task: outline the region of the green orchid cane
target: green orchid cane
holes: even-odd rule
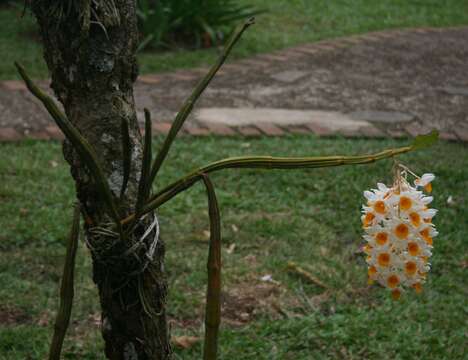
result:
[[[71,142],[81,159],[87,166],[99,190],[102,195],[110,215],[118,225],[116,225],[120,228],[119,216],[117,210],[117,208],[107,181],[97,159],[97,155],[92,147],[88,142],[72,124],[66,116],[60,110],[55,103],[53,99],[44,92],[33,82],[24,69],[19,63],[15,62],[15,65],[20,75],[31,93],[41,101],[58,126],[62,131],[68,140]]]
[[[144,204],[148,199],[149,194],[151,189],[151,182],[149,179],[151,169],[152,151],[152,128],[151,115],[148,109],[144,108],[145,118],[145,132],[143,148],[143,153],[141,173],[139,183],[138,192],[135,210],[136,216],[137,220]]]
[[[228,41],[217,61],[203,79],[199,82],[190,96],[186,100],[177,115],[161,148],[156,157],[152,166],[151,173],[149,177],[149,184],[153,183],[167,155],[172,144],[185,121],[191,112],[198,99],[214,77],[227,58],[234,46],[248,27],[254,24],[254,18],[250,18],[234,32]]]
[[[123,163],[123,179],[120,194],[120,199],[122,200],[126,190],[130,176],[131,168],[131,143],[129,129],[128,121],[126,119],[122,119],[121,126],[122,143]]]
[[[202,177],[206,188],[208,198],[210,225],[210,239],[208,259],[207,263],[208,279],[208,283],[206,296],[205,321],[204,360],[215,360],[217,356],[217,349],[219,329],[221,318],[221,231],[219,207],[213,184],[207,175],[203,173]]]
[[[49,353],[49,360],[60,360],[60,356],[63,343],[70,319],[74,294],[74,275],[75,259],[78,245],[80,217],[80,206],[77,204],[74,209],[73,220],[68,243],[67,246],[60,291],[60,304],[55,323],[53,336]]]

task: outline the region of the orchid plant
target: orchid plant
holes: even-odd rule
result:
[[[144,150],[137,199],[133,214],[123,217],[119,212],[119,201],[125,193],[132,164],[129,142],[128,123],[121,122],[124,173],[123,183],[119,194],[115,194],[110,188],[97,159],[94,149],[73,125],[50,97],[31,80],[22,66],[16,63],[17,68],[28,88],[43,104],[87,167],[106,205],[108,215],[112,222],[109,229],[99,229],[106,234],[115,234],[123,241],[140,220],[163,205],[177,195],[202,180],[207,190],[210,222],[210,235],[208,265],[208,283],[206,300],[205,325],[204,360],[217,359],[217,342],[221,313],[221,230],[219,209],[214,186],[210,179],[210,173],[230,168],[293,169],[330,167],[346,165],[368,164],[429,146],[436,141],[438,136],[436,132],[426,135],[416,137],[411,145],[392,149],[387,149],[373,154],[353,156],[297,157],[248,156],[223,159],[196,169],[153,193],[152,187],[175,139],[198,99],[227,58],[233,47],[247,28],[254,23],[252,18],[242,25],[234,32],[217,61],[187,99],[176,117],[168,134],[155,158],[151,155],[152,147],[151,119],[149,111],[145,109],[145,121]],[[73,224],[67,249],[60,294],[61,298],[60,308],[57,315],[54,334],[49,359],[59,359],[63,341],[69,322],[73,296],[73,271],[79,230],[80,206],[76,205]],[[371,279],[380,279],[379,270],[375,262],[383,266],[382,252],[374,253],[373,247],[369,252],[369,271]],[[152,245],[153,251],[159,235],[159,227],[155,219],[146,233],[127,250],[128,255],[139,245],[154,227],[158,227]],[[369,206],[374,208],[380,216],[380,197],[384,196],[381,190],[368,195]],[[369,212],[365,209],[364,221],[367,233],[374,236],[379,225],[368,219]],[[384,208],[393,206],[394,197],[384,201]],[[388,278],[386,282],[389,287],[399,285]],[[151,247],[146,253],[149,262],[152,258]],[[401,191],[410,191],[407,185],[403,182]],[[403,196],[399,195],[395,201],[403,201]],[[384,241],[378,236],[376,241]],[[415,199],[410,193],[410,199]]]

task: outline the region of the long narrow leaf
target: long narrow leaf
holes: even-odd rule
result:
[[[217,350],[219,329],[221,318],[221,232],[219,208],[214,187],[212,183],[207,175],[203,175],[203,179],[206,189],[208,197],[209,214],[210,220],[210,240],[207,266],[208,276],[208,283],[206,296],[205,323],[204,360],[215,360],[217,356]]]
[[[151,188],[151,183],[148,178],[150,173],[152,156],[152,128],[151,115],[148,109],[144,108],[145,116],[145,131],[144,144],[142,164],[141,174],[139,183],[137,199],[135,211],[137,215],[137,220],[140,212],[145,202],[148,198]]]
[[[112,218],[119,224],[119,218],[115,204],[110,189],[103,172],[97,161],[97,157],[92,147],[59,109],[53,100],[38,87],[30,78],[23,67],[19,63],[15,62],[15,66],[31,93],[41,101],[58,126],[77,151],[81,159],[86,165],[90,171],[91,175],[94,179],[99,190],[103,197]]]
[[[72,225],[68,243],[67,245],[65,261],[61,283],[60,296],[60,304],[55,323],[53,336],[49,353],[49,360],[60,360],[60,356],[63,343],[70,320],[74,293],[74,275],[75,261],[78,244],[79,233],[80,213],[79,205],[75,205]]]
[[[128,123],[126,119],[122,119],[121,126],[122,143],[123,161],[123,180],[120,195],[121,200],[125,193],[128,183],[130,175],[131,169],[131,146]]]
[[[149,199],[148,203],[144,207],[140,215],[142,215],[155,209],[171,199],[179,193],[189,188],[196,182],[201,179],[202,175],[212,172],[228,168],[251,168],[274,169],[291,169],[310,168],[331,167],[349,165],[367,164],[409,152],[421,149],[421,144],[430,145],[437,141],[438,133],[434,131],[429,134],[418,136],[411,145],[393,149],[389,149],[373,154],[354,156],[303,157],[292,158],[286,157],[257,156],[245,157],[234,157],[214,162],[201,168],[195,170],[164,188]],[[134,220],[135,215],[130,215],[122,221],[122,225]]]
[[[192,93],[188,98],[177,115],[163,144],[154,161],[149,179],[149,183],[153,183],[169,151],[172,144],[185,121],[191,112],[197,100],[209,84],[219,69],[223,64],[234,46],[240,38],[243,33],[249,26],[253,24],[253,18],[247,21],[235,32],[227,43],[222,53],[216,62],[202,80],[198,84]]]
[[[423,149],[431,146],[437,142],[438,140],[439,134],[437,130],[434,130],[429,133],[425,135],[419,135],[414,138],[412,146],[415,149]]]

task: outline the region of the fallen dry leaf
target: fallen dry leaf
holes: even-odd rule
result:
[[[287,266],[287,270],[298,275],[309,282],[319,286],[326,289],[330,288],[319,279],[311,274],[311,273],[300,267],[296,264],[293,262],[288,262]]]
[[[235,243],[232,243],[228,248],[226,251],[228,254],[232,254],[235,249],[236,246]]]
[[[176,346],[185,349],[191,348],[192,346],[201,341],[201,337],[187,336],[181,336],[177,337],[172,337],[172,343]]]

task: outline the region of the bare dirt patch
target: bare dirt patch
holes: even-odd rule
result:
[[[270,283],[252,282],[245,282],[237,285],[222,293],[222,315],[225,322],[232,326],[240,326],[252,321],[257,315],[268,315],[274,317],[278,317],[278,311],[280,298],[285,296],[285,289],[279,285]]]
[[[15,326],[23,324],[31,323],[31,317],[26,312],[19,308],[9,305],[0,305],[0,325],[5,326]]]

